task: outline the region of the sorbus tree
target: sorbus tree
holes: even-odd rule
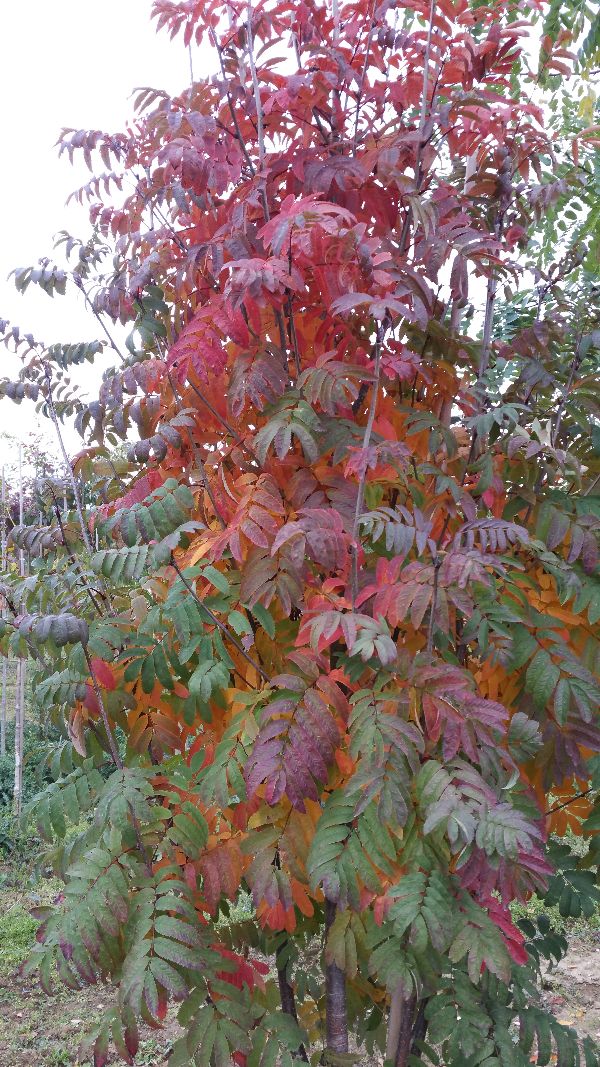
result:
[[[106,1063],[110,1034],[124,1059],[133,1064],[140,1020],[160,1028],[171,1001],[182,1001],[172,1064],[287,1064],[297,1058],[341,1064],[377,1047],[395,1067],[417,1062],[516,1067],[534,1062],[599,1063],[595,1052],[544,1012],[534,992],[538,962],[562,955],[566,943],[547,923],[513,922],[510,905],[537,893],[569,915],[589,912],[598,898],[598,633],[598,342],[596,126],[576,100],[591,53],[585,11],[563,26],[555,3],[335,0],[155,1],[157,26],[211,51],[215,69],[174,96],[141,89],[135,121],[121,134],[64,130],[60,150],[104,167],[78,195],[89,202],[94,235],[84,244],[65,234],[66,270],[48,262],[15,274],[18,286],[78,287],[104,333],[97,343],[46,348],[5,324],[5,339],[23,354],[23,371],[3,392],[37,399],[56,426],[71,414],[88,443],[73,463],[73,523],[36,542],[33,575],[7,592],[15,611],[2,643],[37,659],[36,689],[66,733],[52,760],[57,780],[35,801],[35,815],[66,891],[44,915],[34,960],[47,987],[54,971],[69,986],[112,980],[119,996],[95,1037],[95,1065]],[[95,403],[84,405],[66,375],[102,350],[114,357]],[[222,921],[244,888],[253,898],[250,918]],[[75,475],[105,495],[101,507],[85,507]],[[568,829],[589,839],[584,858],[571,851]],[[128,462],[115,466],[113,446],[127,440]],[[113,323],[131,324],[122,351]],[[532,43],[541,26],[542,50],[536,67]],[[36,532],[26,527],[14,535],[29,545]]]

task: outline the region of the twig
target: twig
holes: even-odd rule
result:
[[[247,51],[253,87],[257,120],[257,136],[260,167],[263,168],[265,157],[264,124],[262,106],[260,95],[260,90],[254,57],[253,47],[252,24],[252,0],[248,0],[247,7]]]
[[[47,383],[47,393],[46,397],[52,421],[54,425],[65,466],[65,472],[71,484],[80,525],[84,542],[89,552],[91,553],[92,547],[88,531],[85,525],[79,492],[70,462],[64,444],[61,432],[52,394],[52,388],[51,371],[48,363],[45,363],[45,375]]]
[[[235,113],[232,97],[228,87],[227,76],[224,67],[222,55],[222,51],[217,41],[214,31],[210,29],[210,39],[218,54],[221,71],[225,84],[225,89],[230,112],[235,130],[235,135],[239,143],[247,164],[252,176],[256,173],[254,165],[249,155],[242,135],[237,117]]]
[[[419,125],[418,130],[419,135],[415,163],[415,191],[419,194],[423,180],[422,159],[422,153],[425,142],[424,138],[429,88],[429,68],[434,19],[437,0],[430,0],[430,6],[427,37],[424,59],[423,79]],[[407,251],[410,228],[410,211],[407,212],[400,239],[399,248],[401,255]]]
[[[359,481],[355,512],[353,523],[351,543],[352,573],[351,577],[352,593],[352,604],[354,608],[358,593],[358,547],[357,542],[359,522],[363,506],[366,481],[366,471],[363,471]],[[363,450],[368,448],[370,441],[375,417],[378,399],[380,375],[381,351],[384,329],[382,323],[377,326],[377,336],[375,346],[374,375],[370,407],[362,444]]]
[[[550,815],[566,807],[580,799],[582,799],[594,791],[591,787],[575,795],[566,801],[556,805],[549,809],[545,813],[546,816]]]
[[[282,958],[287,943],[287,939],[279,945],[276,951],[276,964],[281,1003],[283,1012],[289,1015],[298,1023],[298,1019],[295,1001],[295,996],[293,988],[290,984],[287,977],[287,968],[285,962]],[[308,1056],[303,1042],[299,1047],[298,1052],[299,1056],[304,1062],[308,1062]]]
[[[208,496],[216,516],[224,530],[226,527],[226,523],[217,504],[213,493],[207,478],[205,466],[197,445],[193,438],[192,432],[190,429],[189,437],[195,460],[198,466],[203,487]],[[174,395],[177,407],[181,410],[182,402],[172,377],[169,368],[166,373]]]
[[[203,611],[208,615],[210,619],[221,631],[224,635],[243,657],[253,668],[265,682],[270,683],[271,680],[269,676],[263,669],[246,651],[243,646],[230,631],[202,600],[198,595],[191,584],[185,577],[172,554],[170,563],[189,592],[193,597]]]
[[[416,1004],[417,1002],[416,994],[413,994],[402,1001],[399,1032],[398,1044],[394,1063],[394,1067],[407,1067],[412,1043],[412,1035]]]
[[[112,731],[100,689],[92,663],[87,644],[82,645],[86,662],[99,707],[108,742],[109,748],[114,764],[119,770],[123,769],[124,765],[117,747]]]
[[[335,1053],[347,1054],[349,1050],[346,987],[345,973],[334,962],[325,965],[326,991],[326,1023],[327,1051]],[[325,928],[327,934],[335,920],[336,910],[336,905],[326,899],[325,904]]]
[[[370,50],[375,24],[374,12],[375,10],[375,0],[373,0],[371,11],[371,22],[367,39],[365,55],[356,102],[355,119],[353,139],[353,150],[356,154],[360,110],[368,66]]]
[[[334,28],[333,37],[334,43],[337,43],[339,36],[339,0],[332,0],[332,15],[334,24]]]
[[[83,648],[88,670],[92,679],[92,683],[100,711],[107,738],[112,759],[117,768],[122,771],[124,766],[114,738],[100,689],[92,663],[87,645],[83,643]],[[152,876],[152,867],[151,860],[142,838],[140,824],[131,804],[127,804],[131,816],[137,844],[148,876]]]
[[[498,279],[496,274],[492,273],[489,278],[487,284],[485,314],[482,341],[482,345],[479,364],[477,382],[481,383],[488,369],[491,344]],[[500,217],[496,224],[496,235],[499,239],[502,228],[502,222]]]
[[[559,404],[553,429],[551,433],[551,444],[555,448],[568,397],[572,387],[575,376],[583,358],[580,352],[581,338],[577,346],[576,352],[571,362],[570,373]]]
[[[84,588],[98,614],[102,616],[103,612],[86,580],[81,567],[68,542],[60,514],[60,512],[52,486],[50,486],[53,499],[53,506],[58,523],[65,548],[72,563],[79,570],[84,582]]]
[[[431,657],[433,649],[433,638],[435,618],[437,610],[437,605],[439,581],[439,571],[442,560],[437,556],[434,562],[434,573],[432,599],[428,624],[427,647],[427,654]]]
[[[106,336],[109,342],[110,346],[120,359],[125,363],[125,357],[121,352],[114,339],[105,324],[101,316],[90,299],[83,285],[83,279],[75,272],[72,276],[75,285],[82,293],[87,306],[92,312]]]
[[[254,453],[248,447],[240,436],[235,430],[204,396],[195,384],[188,379],[188,383],[190,387],[196,394],[202,402],[234,439],[239,446],[244,449],[251,458],[255,461]]]

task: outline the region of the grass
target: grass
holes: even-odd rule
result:
[[[514,904],[511,909],[514,920],[526,918],[535,921],[539,915],[543,914],[547,915],[553,927],[559,932],[564,934],[568,937],[578,937],[583,938],[596,931],[600,930],[600,907],[596,908],[592,916],[588,917],[582,916],[578,918],[566,918],[561,915],[558,906],[547,907],[539,897],[534,896],[525,904]]]
[[[33,942],[37,923],[23,908],[14,904],[7,913],[0,918],[0,969],[5,972],[15,969],[21,964],[27,955]]]

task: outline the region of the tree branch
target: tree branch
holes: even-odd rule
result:
[[[351,545],[352,572],[351,576],[352,602],[354,608],[358,593],[358,528],[363,506],[366,481],[366,470],[360,477],[353,523]],[[379,324],[377,328],[377,337],[375,345],[374,376],[369,413],[363,437],[362,450],[368,448],[370,441],[375,417],[378,399],[380,377],[381,347],[383,339],[384,329],[383,324]]]
[[[594,791],[591,787],[583,791],[578,793],[564,802],[559,803],[546,811],[545,814],[547,816],[552,814],[587,796]]]
[[[230,631],[202,600],[197,594],[190,582],[186,579],[175,559],[171,554],[171,565],[187,589],[196,601],[202,610],[208,615],[210,619],[221,631],[224,635],[234,646],[248,663],[256,670],[259,675],[265,682],[270,683],[271,680],[269,676],[263,669],[246,651],[243,646]]]
[[[66,476],[70,482],[74,497],[77,512],[84,542],[89,552],[92,553],[92,546],[84,519],[80,496],[69,458],[65,448],[61,432],[52,394],[52,378],[49,364],[45,362],[44,366],[47,385],[47,393],[46,398],[63,458]]]

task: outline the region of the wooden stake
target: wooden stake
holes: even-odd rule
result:
[[[14,743],[15,761],[14,788],[14,812],[17,817],[21,816],[22,806],[23,778],[23,748],[25,711],[24,698],[24,679],[23,660],[19,659],[17,665],[17,678],[15,698],[15,739]],[[19,525],[23,525],[24,516],[23,497],[22,444],[20,444],[18,465],[19,477]],[[19,557],[19,569],[21,578],[25,576],[25,559],[24,550],[20,548]]]
[[[6,753],[6,721],[7,699],[7,662],[6,657],[2,656],[2,688],[0,712],[0,755],[4,756]],[[3,576],[6,572],[6,498],[5,469],[2,465],[1,486],[1,507],[2,511],[1,522],[1,565]],[[4,616],[4,604],[2,607],[2,616]]]

